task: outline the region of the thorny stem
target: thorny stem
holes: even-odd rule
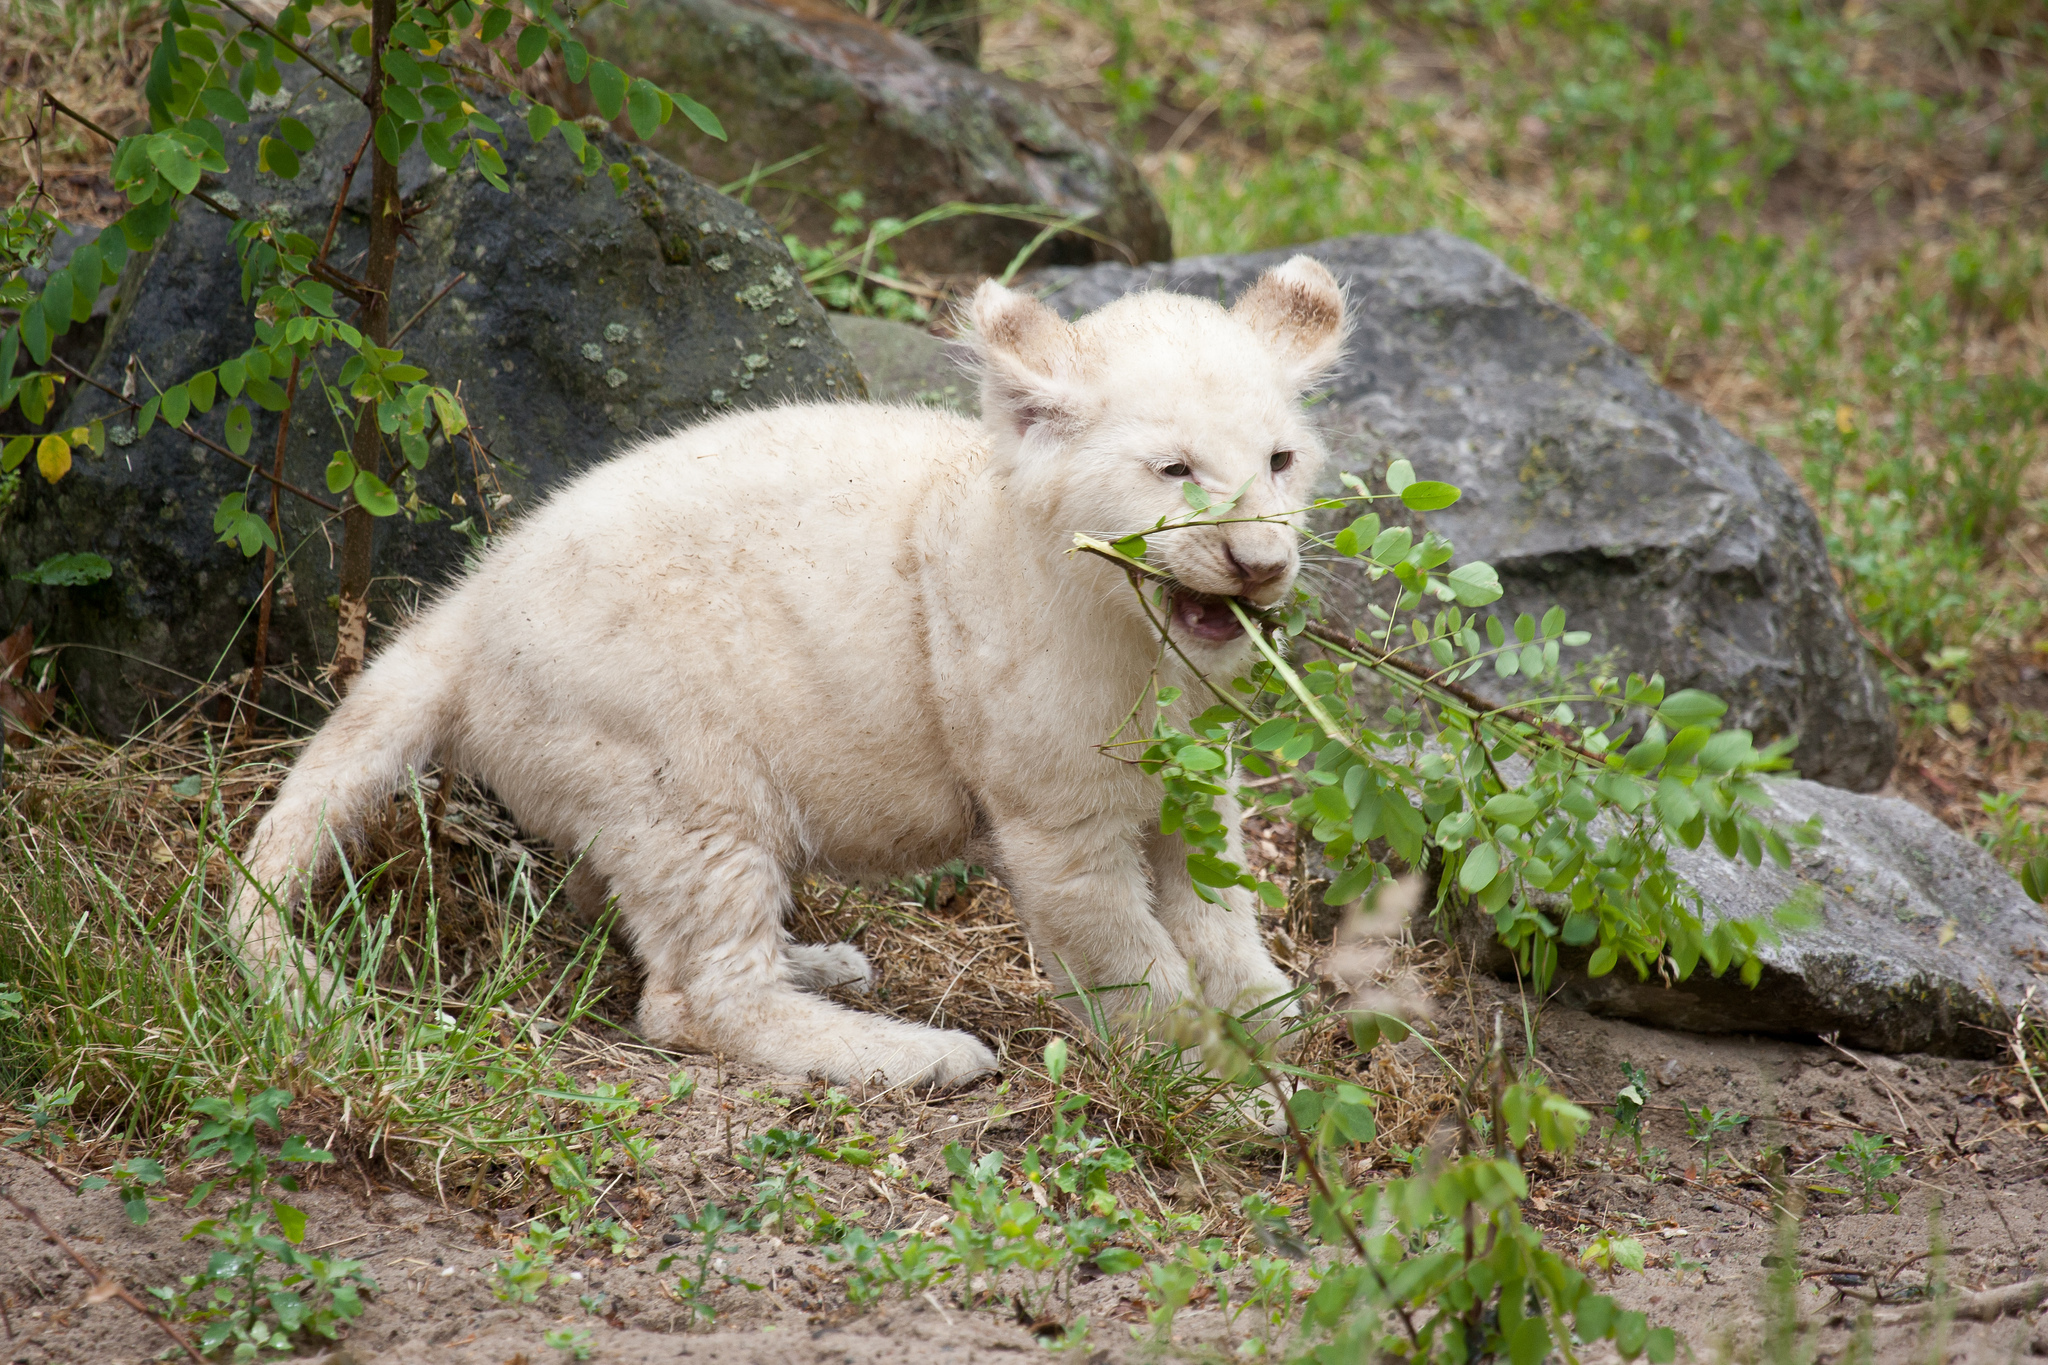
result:
[[[330,673],[333,683],[344,692],[363,667],[366,650],[375,517],[351,495],[346,505],[338,587],[337,647]],[[357,325],[370,344],[381,348],[389,345],[389,307],[402,223],[397,168],[373,142],[368,246],[364,270],[371,289],[363,300]],[[396,0],[374,0],[371,17],[370,78],[366,101],[373,126],[382,113],[385,80],[380,61],[397,18]],[[382,443],[375,400],[365,400],[358,412],[351,452],[356,469],[373,477],[380,476]]]

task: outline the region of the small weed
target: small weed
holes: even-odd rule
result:
[[[1646,1263],[1645,1249],[1639,1239],[1620,1235],[1604,1230],[1580,1251],[1581,1264],[1601,1271],[1611,1280],[1618,1268],[1642,1273]]]
[[[75,1137],[69,1114],[85,1084],[81,1080],[49,1090],[39,1089],[18,1106],[28,1120],[30,1127],[6,1140],[3,1146],[40,1148],[43,1156],[52,1157]]]
[[[543,1342],[548,1348],[562,1352],[570,1359],[576,1361],[585,1361],[591,1358],[594,1348],[590,1331],[584,1328],[555,1327],[544,1331]]]
[[[1628,1136],[1632,1144],[1639,1167],[1643,1157],[1642,1112],[1652,1092],[1647,1074],[1633,1063],[1623,1062],[1624,1083],[1617,1091],[1610,1111],[1615,1123],[1616,1130]]]
[[[719,1204],[711,1203],[692,1216],[675,1215],[680,1230],[698,1237],[694,1268],[682,1271],[672,1293],[690,1310],[695,1321],[709,1323],[716,1320],[716,1310],[708,1297],[718,1286],[711,1283],[715,1278],[722,1286],[758,1291],[761,1286],[729,1272],[720,1253],[719,1234],[736,1224]],[[684,1253],[678,1252],[661,1258],[656,1270],[664,1272],[687,1259]]]
[[[573,1239],[569,1229],[538,1219],[528,1225],[512,1244],[508,1259],[493,1263],[490,1273],[492,1294],[503,1303],[532,1303],[555,1278],[551,1269],[557,1254]]]
[[[1882,1134],[1858,1133],[1851,1136],[1843,1148],[1828,1158],[1826,1163],[1829,1168],[1857,1180],[1861,1186],[1863,1212],[1869,1213],[1880,1198],[1889,1211],[1895,1211],[1900,1200],[1897,1195],[1878,1189],[1882,1182],[1898,1172],[1903,1164],[1902,1154],[1892,1146],[1888,1137]]]
[[[257,1128],[280,1131],[280,1114],[293,1097],[276,1087],[249,1097],[239,1089],[224,1097],[206,1096],[191,1106],[203,1121],[189,1143],[191,1163],[225,1162],[229,1173],[199,1184],[185,1207],[197,1208],[217,1189],[239,1194],[239,1200],[224,1216],[199,1219],[184,1235],[218,1244],[202,1273],[182,1278],[181,1286],[153,1288],[168,1318],[201,1325],[197,1345],[209,1353],[231,1346],[235,1360],[254,1359],[265,1350],[288,1351],[304,1333],[334,1341],[342,1324],[363,1312],[362,1291],[377,1289],[360,1262],[325,1258],[299,1250],[307,1231],[307,1214],[274,1193],[297,1191],[298,1181],[291,1173],[272,1174],[272,1162],[294,1165],[331,1163],[333,1157],[295,1134],[285,1136],[274,1157],[266,1157],[258,1141]],[[128,1205],[133,1219],[139,1204]]]
[[[1749,1121],[1749,1116],[1733,1110],[1710,1109],[1703,1104],[1696,1110],[1689,1108],[1685,1110],[1687,1121],[1687,1136],[1696,1143],[1703,1144],[1702,1176],[1712,1171],[1713,1147],[1716,1138],[1739,1129]]]

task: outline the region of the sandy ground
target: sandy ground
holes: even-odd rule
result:
[[[1537,1058],[1563,1090],[1592,1107],[1606,1105],[1630,1061],[1656,1077],[1641,1164],[1621,1137],[1591,1142],[1568,1162],[1538,1165],[1529,1215],[1562,1246],[1579,1247],[1603,1230],[1637,1237],[1649,1251],[1646,1270],[1616,1274],[1611,1292],[1681,1331],[1692,1360],[1756,1358],[1777,1231],[1763,1168],[1773,1147],[1807,1195],[1798,1246],[1806,1359],[1846,1360],[1866,1311],[1877,1361],[2005,1361],[2048,1352],[2048,1329],[2026,1313],[1989,1322],[1947,1321],[1923,1305],[1933,1244],[1946,1245],[1949,1282],[1974,1291],[2048,1273],[2048,1147],[2040,1114],[2016,1107],[2013,1077],[1994,1065],[1923,1057],[1851,1056],[1823,1044],[1666,1033],[1553,1008],[1539,1021]],[[304,1194],[314,1245],[363,1260],[381,1287],[340,1348],[308,1353],[336,1364],[517,1365],[569,1359],[542,1341],[550,1327],[588,1330],[592,1360],[742,1362],[996,1361],[1043,1349],[1006,1301],[969,1306],[955,1289],[853,1310],[821,1248],[735,1235],[727,1268],[763,1288],[719,1290],[715,1325],[694,1325],[657,1267],[672,1216],[711,1200],[740,1205],[751,1180],[727,1146],[800,1112],[810,1088],[786,1078],[720,1069],[694,1057],[680,1064],[700,1081],[696,1095],[649,1128],[662,1147],[641,1188],[613,1197],[608,1210],[642,1229],[641,1252],[622,1258],[590,1251],[557,1264],[568,1278],[525,1307],[494,1299],[487,1272],[527,1209],[475,1210],[393,1186],[382,1168],[341,1163]],[[119,1299],[89,1302],[90,1278],[25,1220],[0,1209],[0,1290],[10,1311],[5,1363],[144,1361],[170,1343]],[[817,1169],[841,1209],[865,1209],[869,1228],[923,1225],[943,1213],[943,1144],[1007,1147],[1030,1135],[1029,1112],[989,1120],[991,1107],[1023,1108],[1029,1099],[987,1089],[943,1099],[869,1105],[860,1120],[871,1133],[905,1130],[910,1168],[933,1182],[930,1195],[843,1165]],[[110,1192],[74,1193],[79,1152],[60,1153],[55,1172],[16,1150],[0,1158],[10,1188],[77,1250],[135,1291],[197,1269],[207,1252],[178,1238],[191,1216],[165,1204],[144,1230],[130,1227]],[[1079,1286],[1057,1317],[1090,1316],[1091,1333],[1080,1354],[1094,1365],[1155,1355],[1134,1276],[1105,1276]],[[1891,1133],[1917,1155],[1886,1187],[1898,1209],[1863,1212],[1861,1198],[1811,1188],[1849,1183],[1818,1163],[1857,1128]],[[1233,1353],[1246,1333],[1210,1305],[1180,1315],[1167,1355],[1213,1358]],[[1753,1115],[1703,1170],[1681,1110],[1703,1104]],[[1449,1007],[1484,1025],[1499,1008],[1512,1037],[1522,1026],[1512,995],[1481,982]],[[660,1093],[676,1065],[651,1054],[591,1077]],[[1161,1205],[1206,1212],[1200,1184],[1155,1170],[1148,1185]],[[589,1294],[605,1296],[600,1316],[578,1305]],[[188,1190],[198,1177],[185,1171],[171,1183]]]

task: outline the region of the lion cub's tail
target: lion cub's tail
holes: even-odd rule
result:
[[[367,816],[407,782],[409,773],[424,769],[444,746],[461,707],[458,671],[452,652],[435,648],[430,618],[402,634],[376,658],[303,751],[252,838],[230,907],[229,928],[250,966],[282,964],[289,945],[280,914],[333,867],[338,845],[348,846],[360,832]]]

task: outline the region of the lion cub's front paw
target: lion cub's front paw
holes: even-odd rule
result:
[[[950,1091],[996,1069],[998,1063],[993,1053],[976,1038],[963,1032],[917,1028],[909,1036],[897,1035],[880,1047],[863,1047],[848,1080],[878,1089]]]

